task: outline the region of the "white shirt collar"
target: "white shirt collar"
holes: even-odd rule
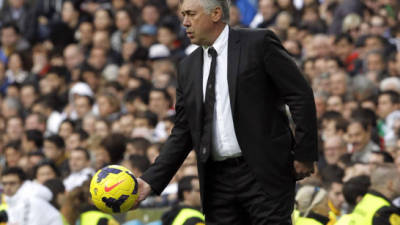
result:
[[[227,45],[229,34],[229,26],[227,25],[226,24],[223,30],[215,41],[212,46],[217,52],[219,56]],[[204,52],[208,52],[207,51],[209,47],[210,46],[203,46],[203,48]]]

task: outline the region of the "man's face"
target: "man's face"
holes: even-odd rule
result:
[[[89,165],[89,161],[86,157],[83,151],[73,150],[71,153],[69,160],[69,165],[72,172],[78,172],[80,171]]]
[[[24,108],[29,109],[37,98],[37,96],[35,92],[35,90],[33,86],[23,86],[21,90],[21,101],[24,107]]]
[[[196,0],[185,0],[181,6],[181,13],[183,17],[183,25],[186,29],[186,33],[192,44],[203,45],[210,45],[209,35],[214,26],[213,22],[210,15],[206,12],[200,1]]]
[[[159,115],[163,113],[167,110],[168,110],[168,102],[165,98],[163,93],[158,91],[152,91],[150,94],[149,105],[149,109],[153,112]]]
[[[345,74],[339,73],[335,73],[337,74],[332,74],[330,78],[330,82],[331,94],[334,95],[338,95],[340,96],[346,93],[347,86]]]
[[[17,42],[18,36],[14,30],[13,28],[5,28],[1,30],[1,42],[4,48],[5,47],[10,47],[15,46],[16,42]]]
[[[12,118],[8,120],[7,127],[7,133],[10,139],[12,140],[16,140],[21,138],[23,133],[23,124],[21,119],[19,118]]]
[[[341,156],[346,153],[346,147],[340,139],[336,137],[332,137],[328,139],[327,139],[324,144],[324,156],[328,164],[336,164]]]
[[[9,175],[2,176],[1,180],[3,187],[3,191],[6,196],[10,197],[14,195],[18,190],[22,184],[22,182],[17,175],[13,174],[9,174]]]
[[[381,119],[382,118],[386,118],[389,114],[397,109],[397,106],[394,104],[392,102],[389,95],[385,94],[378,97],[378,108],[377,112]]]
[[[80,118],[84,117],[87,113],[89,113],[91,109],[91,106],[88,98],[84,96],[76,96],[74,99],[74,107],[77,113],[79,119]]]
[[[56,145],[52,142],[48,141],[45,141],[43,146],[43,150],[46,157],[47,158],[56,162],[61,156],[62,155],[62,151],[58,149]]]
[[[347,127],[348,142],[353,145],[353,151],[356,152],[362,151],[365,146],[367,145],[370,140],[370,132],[364,129],[360,123],[352,123]]]
[[[368,71],[374,71],[378,72],[382,71],[385,67],[385,65],[382,58],[379,54],[369,54],[367,58],[367,67]]]
[[[344,198],[342,190],[343,185],[339,183],[333,182],[335,183],[332,183],[330,191],[328,193],[328,197],[329,199],[332,203],[336,209],[340,209],[342,205],[344,202]]]
[[[338,57],[343,61],[349,56],[353,49],[353,46],[345,39],[340,39],[342,40],[338,41],[335,47],[335,52]]]

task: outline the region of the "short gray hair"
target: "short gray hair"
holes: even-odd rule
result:
[[[217,7],[221,7],[223,15],[222,16],[222,22],[226,23],[227,25],[229,22],[229,18],[230,0],[200,0],[200,1],[204,8],[208,13],[212,13],[210,12]]]
[[[201,3],[207,13],[209,13],[217,7],[221,7],[223,15],[222,16],[222,22],[226,23],[227,25],[229,22],[229,14],[230,4],[230,0],[200,0]],[[184,1],[185,0],[180,0],[181,5]]]

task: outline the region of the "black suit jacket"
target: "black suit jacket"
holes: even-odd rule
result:
[[[229,93],[235,131],[243,156],[266,192],[276,196],[287,191],[292,191],[295,183],[293,164],[294,159],[301,161],[317,161],[317,134],[315,106],[312,90],[304,78],[296,65],[273,32],[268,30],[230,29],[228,47],[228,77]],[[199,148],[202,126],[203,94],[202,83],[203,49],[199,48],[190,55],[181,61],[178,70],[178,81],[175,125],[159,156],[154,164],[146,171],[142,177],[152,188],[157,193],[161,193],[191,150],[195,149],[198,161],[201,194],[204,202],[204,183],[207,179],[204,169],[210,153]],[[296,125],[295,138],[290,132],[288,119],[284,110],[284,104],[288,105]]]

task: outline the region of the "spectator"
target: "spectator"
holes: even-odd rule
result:
[[[23,137],[22,138],[22,149],[24,154],[27,154],[33,152],[40,152],[43,146],[43,133],[39,130],[26,130]]]
[[[55,164],[51,161],[44,160],[44,161],[39,162],[33,169],[33,175],[34,181],[39,182],[37,183],[43,184],[47,181],[51,179],[56,179],[54,178],[60,177],[60,173]]]
[[[48,159],[54,162],[59,170],[60,170],[61,174],[64,175],[67,173],[68,169],[68,164],[65,153],[65,145],[64,141],[60,136],[56,135],[53,135],[44,139],[43,151],[47,159]]]
[[[90,166],[90,157],[89,153],[86,149],[80,148],[74,148],[70,153],[69,162],[69,167],[71,172],[68,177],[66,177],[63,181],[67,192],[68,192],[75,188],[80,186],[87,180],[94,175],[95,171]]]
[[[62,225],[62,221],[60,213],[47,201],[50,200],[51,192],[43,186],[39,186],[41,191],[42,191],[48,196],[46,200],[39,194],[38,189],[34,192],[32,184],[30,181],[25,181],[25,175],[21,168],[16,167],[12,167],[2,171],[1,182],[4,188],[4,193],[6,197],[6,202],[8,206],[7,212],[8,216],[8,223],[17,223],[22,224],[26,221],[33,225]]]

